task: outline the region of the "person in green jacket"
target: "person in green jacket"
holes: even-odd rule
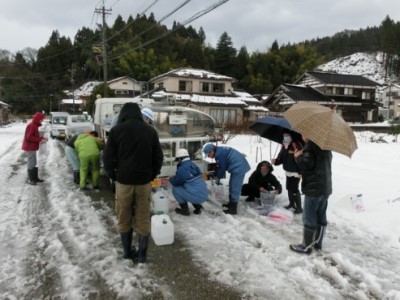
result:
[[[75,149],[78,155],[80,162],[80,181],[79,185],[81,190],[87,190],[86,185],[87,178],[88,174],[88,168],[90,164],[91,176],[91,183],[94,190],[97,191],[99,188],[100,166],[100,149],[102,149],[104,145],[103,141],[98,138],[98,134],[95,130],[89,133],[90,134],[83,133],[78,136],[74,144]]]

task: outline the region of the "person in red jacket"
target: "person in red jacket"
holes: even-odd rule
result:
[[[36,112],[31,122],[28,124],[26,128],[22,146],[22,150],[26,151],[28,157],[27,162],[28,176],[29,180],[29,184],[34,185],[38,182],[43,182],[43,180],[39,179],[38,175],[37,160],[36,153],[39,148],[39,144],[48,140],[44,137],[40,136],[39,131],[39,127],[42,126],[42,122],[46,116],[40,112]]]

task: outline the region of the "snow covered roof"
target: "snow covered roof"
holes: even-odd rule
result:
[[[126,76],[122,76],[122,77],[115,78],[108,81],[107,80],[107,84],[108,84],[122,80],[126,79],[127,80],[134,81],[132,82],[136,82],[138,81],[130,77]]]
[[[0,101],[0,106],[2,106],[9,107],[10,105],[2,101]]]
[[[260,101],[254,97],[250,94],[244,91],[233,90],[232,93],[238,97],[241,98],[242,101],[244,101],[249,104],[253,103],[256,104],[260,104]]]
[[[170,93],[163,91],[158,91],[153,93],[151,97],[155,99],[162,99],[167,97],[171,97],[177,101],[182,101],[191,102],[197,104],[207,104],[226,105],[247,106],[246,102],[244,101],[242,97],[228,96],[213,96],[193,94],[184,94]]]
[[[183,68],[179,68],[166,73],[162,74],[151,79],[150,82],[153,82],[159,79],[166,77],[181,77],[196,78],[209,79],[216,80],[220,80],[237,81],[233,78],[228,76],[222,75],[212,72],[201,69]]]
[[[62,104],[82,104],[82,100],[78,99],[72,100],[74,99],[63,99],[61,100]]]

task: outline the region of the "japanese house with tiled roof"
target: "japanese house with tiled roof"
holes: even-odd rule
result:
[[[313,71],[304,73],[294,84],[283,84],[279,87],[265,100],[264,105],[273,113],[280,114],[289,109],[292,104],[299,102],[316,102],[322,105],[336,106],[336,111],[348,122],[376,122],[378,117],[378,110],[379,104],[376,100],[376,89],[379,84],[362,76],[358,75],[336,74],[338,73]]]

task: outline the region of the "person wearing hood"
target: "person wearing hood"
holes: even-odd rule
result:
[[[224,213],[233,215],[237,215],[237,206],[240,199],[241,189],[245,175],[250,169],[250,167],[244,155],[235,149],[227,146],[217,146],[211,143],[207,143],[203,149],[203,153],[209,158],[215,159],[217,165],[213,175],[217,178],[215,183],[220,184],[220,179],[224,177],[227,170],[230,174],[229,185],[229,202],[223,205],[226,209]]]
[[[153,125],[154,123],[154,118],[153,111],[149,108],[146,107],[141,109],[142,116],[144,121],[150,125]],[[119,111],[114,117],[112,120],[111,124],[111,128],[112,128],[119,123]]]
[[[45,137],[40,136],[39,131],[39,127],[42,126],[42,122],[46,116],[40,112],[36,112],[31,122],[27,125],[22,145],[22,150],[26,151],[28,157],[27,161],[28,161],[27,165],[28,173],[28,183],[35,186],[39,182],[45,181],[38,177],[37,158],[36,154],[39,148],[40,143],[48,141]]]
[[[115,182],[116,211],[118,220],[117,229],[120,234],[123,248],[123,258],[128,259],[132,258],[141,263],[145,263],[146,261],[150,230],[150,209],[151,181],[155,179],[160,172],[163,161],[163,154],[157,133],[155,129],[144,122],[140,108],[137,103],[125,103],[121,109],[118,124],[110,130],[103,154],[103,158],[104,168],[109,177]],[[135,206],[134,215],[135,229],[139,237],[138,251],[132,251],[132,238],[133,230],[132,226],[133,216],[133,205]]]
[[[299,189],[299,185],[301,177],[299,172],[299,168],[295,160],[294,155],[295,151],[303,148],[301,143],[293,140],[291,133],[288,129],[283,132],[283,139],[281,149],[277,157],[271,160],[273,165],[282,165],[286,175],[286,187],[288,195],[289,200],[289,204],[285,208],[287,209],[294,208],[294,214],[299,214],[303,213],[301,199],[301,194]]]
[[[187,216],[190,215],[188,206],[188,202],[192,203],[192,204],[195,209],[192,213],[196,214],[200,214],[203,208],[201,204],[207,200],[208,196],[208,192],[206,184],[202,177],[201,171],[197,165],[191,161],[188,151],[182,148],[183,149],[178,149],[175,160],[178,161],[177,169],[175,176],[171,177],[169,181],[172,185],[172,192],[177,202],[179,203],[180,207],[175,209],[176,213]]]
[[[260,198],[260,193],[268,191],[272,191],[274,190],[276,194],[280,194],[282,191],[282,187],[280,183],[277,179],[272,173],[273,169],[272,165],[267,161],[261,161],[257,166],[256,170],[252,173],[249,179],[248,183],[243,185],[241,193],[244,196],[248,196],[246,200],[247,202],[251,202],[255,200],[255,198]]]

